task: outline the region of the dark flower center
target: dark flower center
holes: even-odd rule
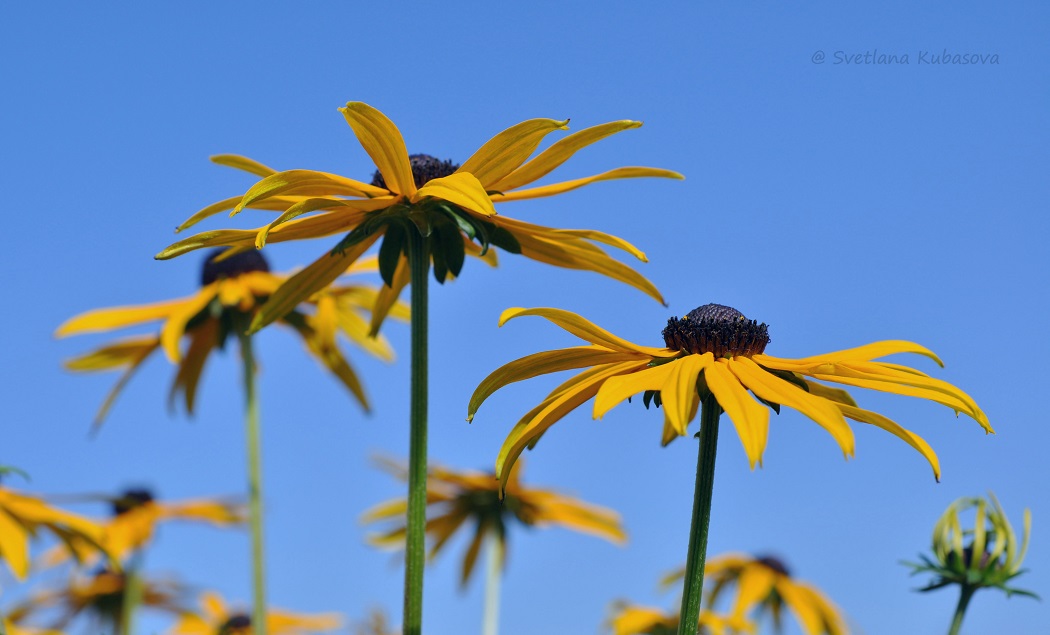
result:
[[[270,268],[268,263],[261,253],[254,249],[217,261],[216,258],[227,250],[227,248],[218,248],[209,253],[202,267],[201,281],[202,287],[222,278],[232,278],[247,273],[256,271],[269,272]]]
[[[251,618],[245,614],[236,614],[229,618],[221,627],[219,633],[222,635],[244,632],[248,631],[251,626]]]
[[[430,155],[424,154],[412,154],[409,158],[414,181],[417,188],[421,188],[425,183],[433,179],[445,177],[454,173],[460,166],[449,160],[442,161]],[[383,175],[377,170],[374,174],[371,184],[378,187],[387,188]]]
[[[707,304],[691,311],[682,319],[671,317],[662,333],[667,347],[673,349],[683,350],[695,354],[711,353],[717,358],[739,355],[748,356],[762,353],[770,341],[767,324],[746,319],[744,315],[735,309],[723,305]]]
[[[756,558],[757,562],[778,573],[785,576],[790,577],[790,572],[787,566],[779,559],[773,556],[766,555]]]
[[[132,488],[124,491],[121,495],[112,502],[112,513],[117,516],[128,512],[154,500],[153,494],[149,490],[142,488]]]

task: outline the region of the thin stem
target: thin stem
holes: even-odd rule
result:
[[[698,628],[711,507],[719,421],[721,410],[716,398],[710,394],[702,400],[701,424],[698,460],[692,517],[683,594],[678,631],[678,635],[697,635]]]
[[[244,376],[243,374],[246,407],[245,414],[248,468],[249,506],[251,541],[253,595],[252,617],[251,621],[253,633],[257,635],[266,635],[266,598],[263,525],[260,424],[255,383],[255,362],[251,336],[246,334],[243,329],[237,329],[239,334]]]
[[[141,550],[134,550],[124,568],[124,581],[123,596],[121,600],[121,612],[119,618],[118,632],[122,635],[131,635],[134,630],[134,617],[137,609],[142,600],[142,581],[140,573],[142,566],[142,554]]]
[[[410,433],[405,588],[403,635],[420,635],[422,620],[426,494],[427,467],[428,329],[428,291],[430,258],[424,237],[414,228],[409,228],[408,235],[408,256],[411,280],[411,340]]]
[[[949,635],[957,635],[960,631],[965,612],[969,602],[977,588],[969,585],[963,585],[961,591],[960,596],[950,628]]]
[[[498,630],[500,595],[500,586],[504,554],[504,546],[503,537],[499,531],[492,531],[489,539],[487,568],[483,612],[483,620],[482,635],[497,635]]]

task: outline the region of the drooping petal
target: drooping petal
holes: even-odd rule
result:
[[[432,197],[442,199],[462,208],[486,217],[496,215],[496,211],[489,196],[481,182],[472,174],[460,171],[446,177],[432,179],[422,186],[411,198],[412,202],[417,202],[427,197]]]
[[[4,510],[0,509],[0,554],[10,567],[15,576],[20,580],[24,579],[28,573],[29,569],[28,532],[22,524],[7,514]]]
[[[709,352],[702,355],[688,355],[664,365],[671,369],[671,373],[661,389],[661,397],[662,405],[669,422],[681,436],[686,436],[688,425],[696,414],[700,396],[697,391],[697,382],[700,372],[714,363],[713,357]]]
[[[65,361],[62,365],[68,370],[82,372],[102,371],[126,366],[141,358],[144,353],[156,347],[158,340],[157,335],[148,335],[125,338],[104,346],[91,352]]]
[[[154,337],[151,345],[144,346],[136,357],[130,359],[125,371],[111,389],[97,412],[93,422],[93,429],[97,429],[101,425],[118,396],[124,387],[138,369],[152,353],[160,347],[160,337]]]
[[[806,635],[825,635],[824,619],[817,607],[812,603],[811,598],[805,591],[800,589],[793,583],[782,578],[776,586],[776,592],[782,597],[784,601],[792,610],[801,625]]]
[[[647,347],[636,345],[614,335],[590,322],[578,315],[564,310],[553,308],[509,308],[501,314],[498,325],[503,326],[507,321],[521,316],[536,315],[547,319],[568,332],[588,342],[617,351],[661,358],[676,357],[680,352],[662,348]]]
[[[539,527],[551,525],[558,525],[577,531],[603,538],[617,544],[624,544],[628,538],[621,525],[620,516],[611,510],[564,497],[556,493],[539,490],[531,490],[528,495],[538,501],[539,512],[535,524]]]
[[[402,136],[395,124],[380,111],[362,102],[348,102],[345,107],[339,109],[354,132],[358,140],[374,162],[391,192],[410,197],[415,194],[416,189],[407,150]]]
[[[561,165],[579,150],[613,134],[629,129],[639,127],[643,124],[637,121],[623,120],[593,126],[574,133],[556,142],[529,162],[519,167],[497,181],[488,184],[488,189],[503,192],[507,192],[538,180]]]
[[[747,455],[752,469],[760,462],[764,451],[768,434],[769,410],[752,399],[744,388],[722,360],[716,360],[704,370],[704,376],[708,387],[714,395],[719,404],[732,421]]]
[[[175,228],[175,232],[179,233],[205,219],[226,211],[232,211],[241,201],[244,196],[235,196],[217,202],[207,206],[192,215],[185,221]],[[256,201],[250,205],[246,208],[274,211],[283,211],[306,197],[299,196],[274,196],[262,200]]]
[[[336,210],[340,213],[347,215],[359,222],[364,219],[367,212],[374,212],[388,207],[395,202],[394,197],[382,196],[370,199],[346,201],[327,198],[309,198],[292,205],[280,216],[258,232],[255,241],[255,249],[262,249],[271,231],[289,221],[303,214],[319,210]]]
[[[323,237],[345,232],[357,226],[360,220],[356,215],[328,212],[309,217],[292,220],[272,230],[267,239],[268,243]],[[243,251],[254,249],[255,239],[264,226],[253,230],[216,230],[202,232],[173,243],[156,255],[156,259],[167,260],[197,249],[220,246],[236,247]]]
[[[411,281],[411,273],[407,258],[403,253],[399,258],[392,280],[392,286],[383,285],[380,289],[372,309],[369,334],[372,337],[377,337],[380,329],[387,316],[391,313],[392,309],[398,305],[398,300],[403,290]]]
[[[645,363],[640,363],[636,372],[622,373],[605,381],[596,394],[592,414],[593,419],[601,419],[611,409],[625,400],[639,393],[650,390],[660,390],[668,384],[670,379],[675,373],[675,367],[681,360],[676,361],[650,368],[646,368]]]
[[[816,396],[824,398],[837,403],[857,407],[857,404],[851,395],[846,390],[827,386],[823,384],[805,379],[796,374],[796,377],[802,378],[810,393]]]
[[[567,129],[568,120],[560,121],[549,119],[531,119],[511,127],[498,134],[487,142],[466,161],[462,164],[458,171],[472,174],[484,185],[485,189],[494,189],[492,185],[519,167],[535,150],[546,135],[555,130]]]
[[[183,391],[185,407],[188,414],[194,414],[195,399],[198,383],[208,357],[215,346],[219,345],[218,336],[219,324],[217,320],[205,320],[192,334],[191,341],[171,387],[169,391],[169,409],[174,409],[174,403],[180,390]]]
[[[938,356],[925,347],[913,342],[901,340],[885,340],[849,349],[798,359],[799,363],[812,363],[850,361],[868,361],[894,354],[903,353],[912,353],[925,356],[933,360],[943,368],[943,363]]]
[[[766,371],[753,361],[745,357],[730,359],[728,366],[742,384],[759,397],[767,401],[780,404],[797,410],[817,423],[831,434],[838,444],[847,458],[853,455],[855,450],[855,439],[852,431],[835,403],[807,392],[797,386]]]
[[[940,474],[940,469],[938,457],[932,448],[925,440],[886,417],[880,414],[862,409],[855,406],[839,403],[837,406],[844,416],[856,421],[876,426],[900,438],[914,448],[928,460],[933,470],[935,478],[939,482]]]
[[[616,236],[593,230],[565,229],[551,228],[525,222],[517,219],[501,216],[496,222],[516,236],[520,234],[530,234],[551,241],[557,242],[562,241],[567,237],[605,244],[627,252],[643,262],[648,262],[646,254],[629,242]]]
[[[272,168],[245,156],[233,154],[218,154],[208,158],[214,163],[248,172],[264,178],[276,173],[277,171]]]
[[[219,280],[201,288],[197,295],[170,313],[161,330],[160,339],[162,348],[171,363],[178,363],[181,357],[178,346],[180,339],[185,333],[186,327],[190,320],[200,313],[215,299],[219,286]]]
[[[279,195],[318,196],[322,197],[349,196],[364,198],[390,196],[390,191],[338,175],[324,172],[302,169],[279,172],[261,180],[250,188],[231,212],[231,216],[238,214],[245,208],[259,201]]]
[[[305,321],[297,320],[284,320],[289,324],[300,334],[309,352],[337,378],[351,393],[367,413],[370,409],[370,405],[361,383],[355,372],[338,347],[332,343],[322,341],[316,329]]]
[[[571,191],[595,182],[620,179],[646,177],[658,177],[682,180],[684,176],[671,170],[643,167],[622,167],[592,176],[539,187],[512,191],[512,192],[492,195],[492,199],[495,203],[538,198],[552,196]]]
[[[536,353],[506,364],[492,372],[478,385],[469,401],[467,421],[471,421],[481,404],[493,393],[506,385],[541,375],[560,371],[638,359],[636,354],[609,350],[595,346],[584,346]]]
[[[166,318],[181,308],[198,300],[197,295],[183,298],[143,305],[132,305],[93,310],[74,316],[59,326],[55,333],[55,337],[65,337],[69,335],[113,330]]]
[[[337,321],[340,330],[355,344],[384,361],[392,362],[395,356],[392,348],[387,339],[382,336],[373,337],[369,335],[370,325],[364,318],[348,308],[340,305],[337,314]]]
[[[742,569],[738,578],[738,587],[737,596],[731,613],[738,618],[744,618],[754,606],[762,602],[773,589],[777,574],[766,566],[747,566]]]

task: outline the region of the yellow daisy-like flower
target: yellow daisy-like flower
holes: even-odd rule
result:
[[[75,619],[81,616],[89,617],[98,631],[115,633],[121,621],[124,606],[126,579],[124,575],[104,568],[90,576],[75,575],[70,577],[64,586],[36,592],[7,612],[7,618],[17,625],[28,628],[35,622],[45,622],[48,629],[64,629]],[[142,578],[139,582],[141,589],[140,606],[175,615],[183,613],[186,609],[184,599],[186,589],[176,581],[168,579],[151,580]]]
[[[242,524],[246,521],[246,511],[243,505],[220,500],[200,499],[172,502],[154,500],[153,493],[145,489],[128,489],[112,501],[113,517],[102,525],[101,545],[114,557],[121,561],[134,551],[143,547],[151,541],[157,524],[175,521],[205,522],[222,528]],[[84,562],[89,562],[93,559],[90,552],[85,553],[86,545],[79,541],[68,541],[67,546],[57,548],[43,558],[47,566],[58,564],[73,556]]]
[[[426,531],[431,540],[430,556],[434,558],[456,531],[469,522],[473,522],[473,536],[461,566],[461,584],[465,585],[472,574],[483,542],[488,536],[505,546],[509,518],[528,526],[539,527],[559,526],[604,538],[618,544],[625,542],[626,537],[617,513],[609,509],[586,503],[549,489],[525,487],[520,481],[520,467],[516,468],[507,479],[505,497],[500,501],[499,483],[492,473],[453,470],[438,466],[431,466],[428,471],[427,488],[427,518]],[[405,543],[407,499],[400,498],[376,506],[363,515],[363,522],[391,521],[392,528],[370,539],[373,544],[390,548],[404,548]],[[405,468],[391,461],[382,461],[383,467],[404,480],[407,476]]]
[[[437,282],[459,274],[466,253],[485,254],[491,246],[561,267],[594,271],[634,286],[662,302],[662,297],[651,283],[629,267],[609,257],[599,244],[621,249],[644,261],[644,254],[624,240],[597,231],[550,229],[497,215],[494,204],[557,195],[599,181],[639,177],[683,178],[670,170],[641,167],[623,167],[589,177],[523,189],[552,171],[581,149],[615,133],[641,126],[639,121],[616,121],[592,127],[567,136],[528,161],[545,136],[556,130],[567,130],[567,121],[532,119],[512,127],[493,137],[460,166],[425,155],[409,155],[400,131],[383,113],[362,102],[350,102],[340,110],[378,170],[371,184],[311,169],[277,172],[249,159],[228,155],[215,158],[221,163],[244,169],[264,178],[240,197],[229,198],[202,209],[179,228],[184,229],[207,217],[232,208],[233,215],[248,207],[282,212],[272,223],[254,230],[224,230],[204,232],[171,245],[156,257],[166,259],[206,246],[224,246],[239,251],[261,248],[268,242],[315,238],[350,232],[332,251],[296,275],[278,292],[256,320],[255,328],[270,322],[334,280],[337,275],[384,235],[379,255],[380,271],[387,285],[380,294],[379,307],[389,306],[410,281],[406,252],[406,232],[419,231],[426,239]],[[378,307],[373,317],[373,332],[377,332],[385,313]]]
[[[180,615],[178,622],[168,631],[169,635],[249,635],[253,633],[251,618],[248,612],[231,610],[221,596],[214,592],[205,592],[199,597],[200,612],[187,611]],[[342,619],[338,614],[332,613],[310,615],[294,613],[277,609],[268,609],[266,615],[266,632],[272,635],[306,635],[310,633],[326,632],[339,628],[342,624]]]
[[[43,527],[67,545],[78,545],[78,553],[85,558],[100,552],[108,555],[103,543],[104,530],[101,526],[81,516],[50,506],[41,498],[0,486],[0,556],[18,579],[23,579],[30,570],[29,541]]]
[[[679,615],[656,608],[631,604],[619,601],[614,607],[614,613],[610,621],[613,635],[674,635],[678,634]],[[698,635],[725,635],[729,633],[755,633],[755,627],[752,623],[740,618],[723,616],[704,609],[700,614]]]
[[[204,262],[200,290],[193,296],[151,304],[93,310],[70,319],[57,329],[57,337],[111,330],[163,320],[159,333],[125,338],[68,361],[65,366],[72,371],[100,371],[123,369],[123,374],[104,402],[96,417],[95,424],[101,423],[119,393],[136,370],[158,349],[163,349],[168,359],[179,366],[168,399],[172,406],[181,392],[187,412],[193,413],[199,380],[208,357],[217,348],[221,349],[230,335],[245,329],[258,308],[288,277],[270,272],[267,261],[256,251],[224,257],[219,249]],[[374,288],[358,284],[333,285],[308,299],[282,318],[282,323],[298,333],[310,353],[346,386],[367,411],[368,402],[360,382],[337,343],[338,332],[379,358],[391,361],[393,354],[386,340],[368,337],[368,314],[379,292]],[[407,319],[407,306],[396,304],[388,307],[398,319]],[[362,262],[349,273],[374,269],[374,261]],[[184,339],[188,341],[182,351],[179,345]]]
[[[940,468],[935,452],[923,439],[880,414],[859,408],[847,391],[821,383],[829,382],[928,399],[971,416],[989,433],[993,432],[985,415],[970,397],[954,386],[906,366],[872,360],[896,353],[917,353],[942,363],[929,349],[903,340],[883,341],[840,351],[798,359],[778,358],[763,353],[769,339],[767,326],[747,319],[735,309],[710,303],[693,311],[681,319],[671,318],[663,332],[666,348],[638,346],[614,335],[570,312],[548,308],[506,310],[500,318],[500,325],[517,316],[532,315],[543,316],[591,345],[532,354],[495,370],[479,385],[469,403],[468,421],[485,399],[502,386],[531,377],[568,369],[589,368],[556,388],[514,426],[499,452],[496,469],[504,482],[519,455],[568,412],[594,397],[593,417],[600,418],[614,406],[638,393],[645,393],[646,406],[653,400],[664,409],[663,443],[685,435],[703,397],[711,394],[733,423],[753,469],[761,460],[767,439],[770,408],[791,407],[811,418],[830,433],[847,457],[854,453],[854,436],[845,419],[871,424],[899,437],[926,457],[939,480]]]
[[[730,613],[731,619],[737,620],[752,619],[758,622],[766,613],[770,615],[776,632],[782,632],[782,618],[785,608],[793,613],[806,635],[846,635],[850,632],[840,609],[814,586],[793,578],[781,560],[771,556],[755,557],[736,553],[719,555],[708,560],[705,567],[705,582],[710,585],[706,605],[712,607],[728,594],[735,584],[736,594]],[[684,568],[666,577],[665,584],[679,583],[685,575]]]

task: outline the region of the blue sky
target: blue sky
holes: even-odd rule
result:
[[[649,165],[682,171],[687,181],[637,180],[597,184],[556,198],[505,204],[503,213],[542,225],[597,229],[630,239],[651,258],[638,268],[666,295],[668,307],[595,274],[566,272],[504,254],[496,271],[471,261],[459,281],[431,289],[431,458],[454,467],[490,468],[507,429],[560,379],[537,379],[502,390],[467,425],[463,419],[472,388],[496,366],[531,352],[576,344],[572,337],[534,317],[495,328],[500,311],[510,306],[553,306],[574,311],[634,342],[657,345],[666,319],[708,302],[726,303],[771,326],[771,355],[804,356],[887,338],[919,341],[943,357],[944,371],[921,359],[903,360],[967,390],[987,412],[998,435],[931,403],[855,392],[862,406],[882,412],[926,438],[941,456],[943,482],[935,483],[923,458],[894,437],[856,425],[857,458],[846,462],[827,433],[794,411],[773,418],[764,468],[752,472],[728,425],[721,439],[709,552],[774,552],[841,605],[859,633],[944,632],[956,599],[952,590],[922,596],[899,562],[927,549],[933,522],[952,499],[993,490],[1017,525],[1026,506],[1035,517],[1032,543],[1019,586],[1050,595],[1044,412],[1047,355],[1048,185],[1049,8],[1043,3],[755,2],[573,5],[545,2],[512,5],[305,3],[299,6],[7,4],[0,47],[0,163],[8,199],[8,247],[0,253],[9,308],[0,315],[4,340],[6,428],[1,461],[32,473],[27,489],[46,493],[105,492],[143,483],[169,499],[235,493],[243,490],[244,455],[236,357],[228,355],[209,364],[195,420],[168,414],[163,403],[173,370],[158,358],[134,378],[98,437],[88,438],[89,422],[114,376],[72,376],[60,361],[105,341],[104,336],[55,341],[50,334],[68,316],[91,308],[189,295],[198,279],[199,257],[154,262],[178,222],[210,202],[243,192],[254,180],[206,161],[214,153],[241,153],[280,169],[312,168],[367,180],[374,168],[336,109],[350,99],[371,103],[397,122],[411,150],[462,161],[494,133],[530,117],[570,118],[573,129],[626,117],[646,123],[578,154],[553,176],[573,179],[624,165]],[[408,328],[392,322],[385,330],[402,357],[392,366],[354,355],[376,410],[367,417],[285,331],[259,336],[271,602],[300,611],[337,610],[356,620],[377,605],[398,616],[402,581],[397,559],[366,547],[357,517],[366,507],[401,493],[401,485],[369,465],[371,453],[407,453]],[[595,633],[615,598],[672,607],[656,581],[684,560],[695,462],[692,438],[659,447],[661,416],[634,403],[592,422],[584,408],[559,423],[528,458],[526,478],[620,510],[632,539],[625,549],[556,529],[513,534],[503,593],[502,634]],[[249,597],[247,534],[170,525],[147,556],[148,567],[243,601]],[[456,590],[461,541],[428,569],[425,626],[428,635],[474,632],[480,623],[481,584]],[[1046,604],[984,591],[972,603],[963,632],[1038,633],[1050,620]],[[269,246],[265,253],[278,271],[309,263],[331,245],[323,241]],[[998,64],[923,64],[943,52],[991,56]],[[836,64],[866,53],[908,56],[908,64]],[[264,212],[210,221],[206,228],[260,226]],[[6,580],[5,596],[22,592]]]

